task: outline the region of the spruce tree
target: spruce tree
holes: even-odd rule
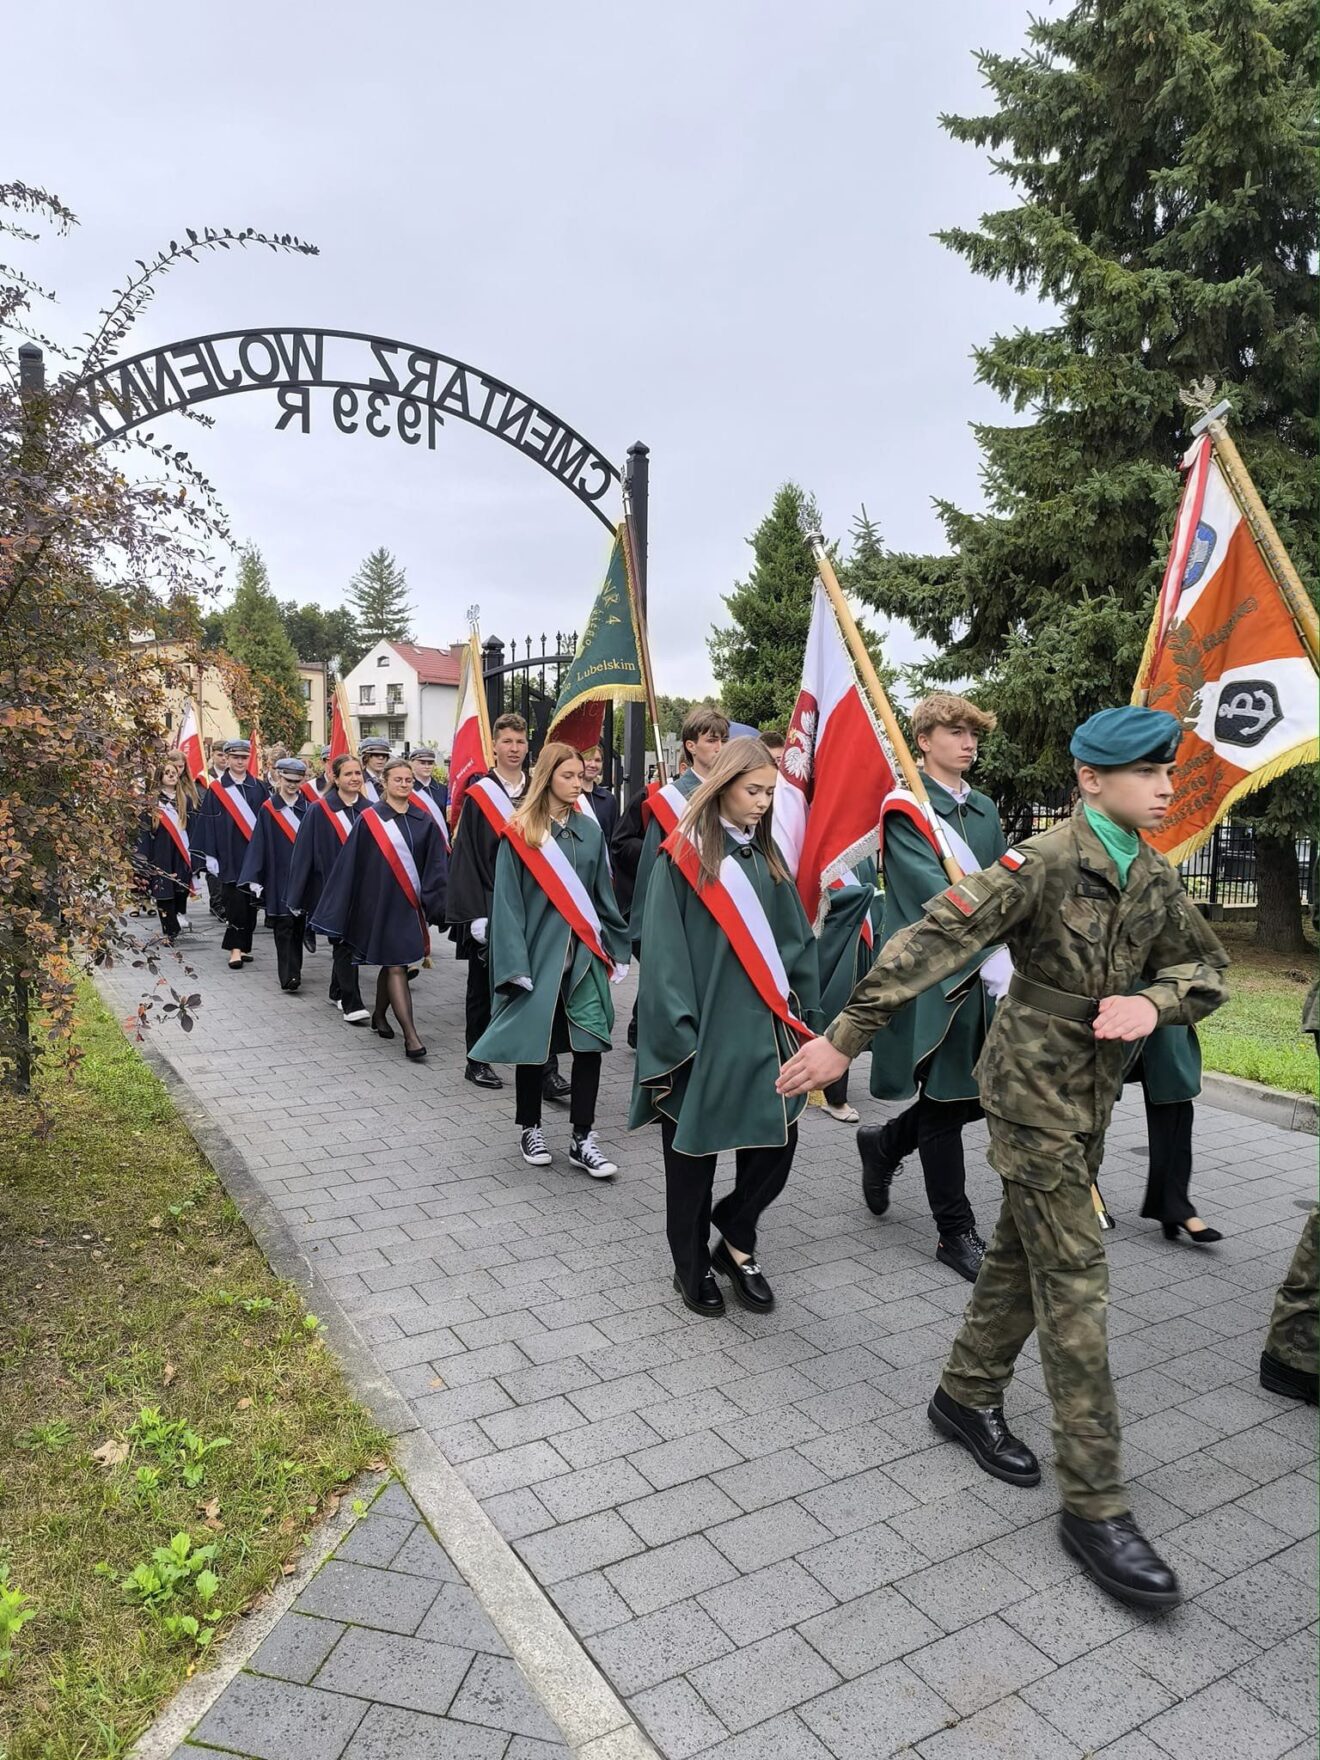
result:
[[[352,613],[364,653],[382,639],[409,642],[413,640],[412,620],[413,610],[407,592],[406,573],[387,549],[379,547],[368,555],[351,581],[347,594],[347,609]]]
[[[778,489],[770,512],[749,541],[755,558],[749,577],[723,599],[732,620],[731,627],[713,630],[708,645],[724,711],[731,719],[757,726],[788,723],[797,698],[810,619],[815,567],[805,537],[819,526],[815,502],[797,485],[789,482]]]
[[[266,744],[281,742],[296,750],[303,744],[306,718],[296,654],[287,635],[263,559],[254,545],[241,551],[236,593],[225,617],[225,648],[230,655],[248,668],[257,694],[260,736]]]
[[[1068,733],[1098,706],[1127,701],[1164,563],[1192,416],[1179,402],[1179,388],[1209,376],[1232,402],[1231,431],[1311,592],[1320,507],[1317,473],[1316,204],[1313,164],[1316,45],[1313,8],[1299,0],[1078,0],[1062,18],[1032,22],[1024,55],[977,57],[995,106],[986,116],[941,118],[953,138],[991,150],[1016,199],[973,229],[938,234],[977,273],[1035,292],[1054,309],[1051,321],[996,337],[975,351],[976,372],[1023,420],[1013,425],[978,425],[987,511],[973,514],[937,500],[951,554],[871,556],[852,567],[848,585],[864,599],[905,619],[938,649],[925,682],[976,681],[1001,720],[987,755],[991,784],[1015,801],[1069,780]],[[1260,939],[1299,944],[1294,840],[1314,818],[1314,778],[1296,770],[1238,809],[1259,822]]]

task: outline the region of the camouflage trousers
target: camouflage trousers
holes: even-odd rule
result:
[[[987,1113],[990,1136],[989,1159],[1005,1183],[1002,1210],[940,1383],[951,1399],[974,1409],[1001,1405],[1019,1353],[1034,1329],[1038,1332],[1043,1373],[1052,1406],[1056,1472],[1065,1509],[1090,1520],[1126,1513],[1131,1505],[1120,1476],[1120,1430],[1107,1346],[1108,1268],[1090,1189],[1103,1149],[1104,1136],[1016,1125]]]
[[[1267,1353],[1288,1366],[1312,1374],[1317,1373],[1317,1358],[1320,1347],[1320,1208],[1313,1206],[1303,1227],[1302,1234],[1285,1278],[1276,1294],[1265,1346]]]

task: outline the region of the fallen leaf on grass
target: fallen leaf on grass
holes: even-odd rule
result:
[[[385,1458],[377,1458],[368,1462],[368,1471],[384,1473],[391,1470],[391,1464],[389,1460]]]
[[[244,1397],[239,1399],[236,1405],[236,1410],[241,1411],[248,1410],[253,1404],[251,1397]]]
[[[163,1228],[163,1217],[159,1214],[148,1219],[147,1225],[150,1229],[159,1230]]]
[[[329,1492],[323,1500],[323,1511],[328,1518],[336,1514],[340,1505],[341,1499],[339,1493]]]
[[[123,1463],[128,1457],[130,1451],[127,1443],[110,1438],[97,1449],[92,1452],[92,1458],[107,1469]]]
[[[163,1385],[168,1387],[174,1380],[177,1372],[176,1365],[167,1362],[164,1367],[162,1378]]]

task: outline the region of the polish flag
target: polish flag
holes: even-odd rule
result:
[[[457,829],[465,792],[470,785],[489,770],[492,758],[479,650],[475,633],[461,656],[459,691],[448,776],[450,826]]]
[[[189,776],[195,786],[206,789],[209,783],[197,719],[193,706],[190,701],[185,708],[179,733],[178,748],[185,756]]]
[[[346,692],[342,679],[336,681],[333,698],[332,715],[329,742],[329,755],[326,761],[327,769],[338,757],[348,755],[351,750],[348,734],[348,725],[344,707]]]
[[[817,582],[806,649],[802,684],[788,732],[773,809],[774,836],[797,883],[806,913],[818,931],[826,911],[829,885],[878,848],[881,804],[896,782],[896,768],[859,682],[839,624],[824,588]]]

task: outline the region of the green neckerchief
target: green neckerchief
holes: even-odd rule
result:
[[[1140,841],[1136,833],[1121,827],[1100,811],[1086,804],[1084,810],[1086,818],[1108,854],[1114,862],[1118,872],[1120,889],[1125,888],[1130,869],[1139,851]]]

